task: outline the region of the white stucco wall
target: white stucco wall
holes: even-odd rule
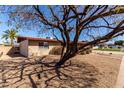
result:
[[[29,53],[28,51],[30,57],[31,56],[37,56],[48,55],[51,49],[56,46],[60,45],[61,44],[49,43],[49,48],[47,48],[39,47],[39,42],[41,41],[29,41],[29,48],[28,46]]]
[[[20,54],[24,56],[28,57],[28,40],[23,40],[25,41],[20,42]]]

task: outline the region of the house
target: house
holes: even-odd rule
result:
[[[99,49],[99,48],[103,49],[108,48],[106,49],[113,48],[122,48],[120,46],[110,43],[109,44],[105,43],[100,43],[102,44],[99,44],[93,47],[93,49]]]
[[[33,56],[37,56],[48,55],[51,49],[56,46],[60,46],[61,44],[58,40],[54,39],[46,38],[39,38],[27,37],[23,37],[19,36],[18,38],[17,36],[17,43],[21,44],[19,46],[20,50],[20,54],[22,54],[24,56],[28,57]],[[86,42],[78,42],[79,45],[81,45],[85,43]]]

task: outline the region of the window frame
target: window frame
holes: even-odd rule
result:
[[[47,42],[39,42],[38,46],[39,44],[39,48],[48,48],[49,50],[49,43]]]

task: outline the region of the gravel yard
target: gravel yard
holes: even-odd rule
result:
[[[27,58],[21,57],[13,58],[9,60],[1,60],[0,63],[0,87],[12,87],[16,88],[20,87],[27,88],[34,87],[32,88],[40,87],[38,88],[47,87],[70,87],[74,88],[75,87],[79,88],[84,88],[89,87],[87,88],[94,87],[98,87],[102,88],[107,87],[105,88],[114,87],[116,82],[119,69],[121,61],[122,55],[116,54],[118,55],[105,55],[93,53],[92,54],[84,55],[78,55],[67,62],[66,66],[60,69],[61,73],[61,79],[60,79],[56,76],[55,69],[54,71],[53,67],[48,67],[44,64],[47,64],[54,65],[58,59],[58,56],[46,56],[41,63],[41,59],[40,57],[32,58]]]

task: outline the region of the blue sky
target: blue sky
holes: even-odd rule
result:
[[[0,43],[1,43],[6,40],[1,39],[3,32],[4,31],[13,27],[8,27],[7,24],[8,17],[4,14],[0,14],[0,23],[1,21],[0,26]],[[24,30],[26,31],[20,30],[18,34],[18,35],[23,36],[35,37],[39,37],[38,32],[35,30]],[[45,35],[41,35],[39,36],[44,38],[50,36],[47,34],[43,34]]]
[[[7,23],[8,18],[6,14],[2,14],[1,12],[0,17],[0,22],[2,22],[0,25],[0,43],[1,43],[5,40],[1,40],[1,35],[2,37],[3,31],[4,31],[11,28],[12,27],[8,27],[6,21]],[[18,35],[23,36],[35,37],[39,37],[37,36],[39,35],[37,29],[32,30],[28,30],[24,29],[26,30],[23,29],[23,32],[21,29],[18,34]],[[41,35],[39,36],[44,38],[47,37],[53,37],[52,34],[51,34],[46,33]],[[124,37],[120,36],[122,37],[119,37],[109,42],[113,42],[115,40],[119,40],[123,39],[124,41]],[[42,6],[42,10],[43,8],[45,6]],[[103,30],[105,30],[104,28]],[[45,8],[44,9],[45,11]],[[42,29],[42,28],[41,27],[41,29]]]

